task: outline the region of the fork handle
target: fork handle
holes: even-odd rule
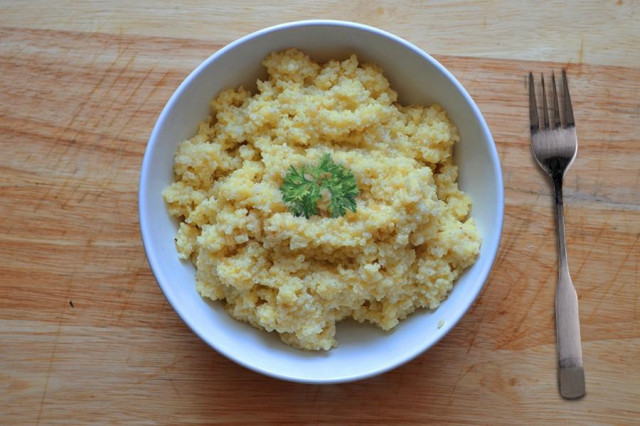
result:
[[[560,393],[564,398],[573,399],[582,397],[585,393],[585,382],[583,364],[577,294],[571,279],[568,267],[564,223],[562,184],[563,176],[559,174],[553,176],[555,195],[557,230],[558,235],[559,271],[555,300],[558,364],[558,374]]]

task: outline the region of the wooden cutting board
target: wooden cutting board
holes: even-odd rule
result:
[[[148,2],[116,6],[106,2],[80,4],[58,1],[3,4],[0,22],[0,216],[0,424],[152,422],[301,423],[507,423],[560,422],[635,423],[640,417],[640,63],[638,30],[631,26],[639,6],[618,1],[572,9],[581,19],[568,19],[572,1],[533,10],[523,4],[470,2],[426,7],[419,2],[325,3],[289,2],[282,8],[252,2],[237,7],[215,2],[153,6]],[[320,386],[285,383],[250,372],[211,350],[184,325],[164,299],[148,267],[139,236],[137,210],[137,179],[148,136],[162,107],[183,78],[205,58],[236,37],[266,25],[306,17],[338,17],[384,27],[420,45],[450,69],[474,97],[494,134],[504,173],[506,202],[504,231],[499,254],[489,281],[472,309],[446,338],[417,359],[385,375],[356,383]],[[557,393],[553,298],[556,275],[556,255],[550,186],[530,156],[525,73],[557,70],[567,66],[580,141],[578,157],[565,180],[565,209],[570,267],[579,297],[588,395],[580,401],[563,401]],[[528,14],[556,30],[515,37],[514,32],[526,24]]]

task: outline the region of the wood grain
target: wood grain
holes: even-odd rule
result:
[[[189,0],[178,3],[166,0],[149,0],[123,3],[111,0],[80,2],[73,0],[34,0],[5,2],[0,18],[4,26],[66,30],[70,28],[84,32],[97,32],[121,35],[166,36],[227,43],[256,30],[285,22],[308,19],[332,19],[357,21],[384,29],[414,42],[432,54],[562,62],[636,66],[640,61],[640,32],[637,28],[640,17],[640,5],[634,0],[546,1],[542,4],[525,4],[521,1],[503,0],[468,0],[455,2],[410,0],[362,0],[350,1],[332,0],[320,1],[282,0],[277,2]]]
[[[37,13],[37,3],[2,2],[0,24],[0,215],[0,424],[149,422],[156,423],[382,423],[533,423],[552,422],[633,424],[640,416],[640,65],[637,30],[628,26],[638,7],[631,2],[592,2],[581,11],[587,24],[610,16],[608,28],[597,26],[584,40],[601,40],[596,49],[585,43],[581,62],[573,59],[575,36],[569,36],[569,47],[558,47],[558,34],[537,37],[537,50],[513,51],[522,42],[508,37],[488,50],[477,50],[472,30],[459,34],[460,23],[432,40],[427,31],[477,11],[479,2],[421,7],[412,1],[396,6],[386,2],[314,5],[292,1],[281,16],[274,7],[245,2],[232,7],[208,1],[209,17],[203,18],[194,2],[169,15],[166,7],[56,1],[51,14]],[[162,107],[180,82],[200,62],[231,39],[257,27],[298,17],[308,5],[314,18],[332,6],[334,15],[391,29],[428,51],[437,44],[436,57],[460,79],[484,113],[496,141],[505,177],[506,209],[504,233],[496,265],[478,301],[451,333],[432,349],[408,364],[376,378],[344,385],[316,386],[280,382],[246,370],[214,352],[189,331],[165,301],[147,265],[139,236],[137,212],[137,178],[148,135]],[[567,62],[580,142],[578,156],[565,181],[565,210],[570,268],[579,297],[588,396],[574,403],[562,400],[557,393],[553,301],[556,257],[550,186],[530,156],[525,73],[557,70]],[[515,28],[495,21],[490,12],[502,3],[487,5],[486,37],[498,37]],[[446,50],[463,39],[470,44],[451,53]],[[64,10],[70,13],[65,22],[55,18]],[[626,11],[626,18],[610,11],[616,7]],[[244,10],[242,26],[233,13]],[[552,15],[536,11],[539,20]],[[518,17],[529,12],[519,5]]]

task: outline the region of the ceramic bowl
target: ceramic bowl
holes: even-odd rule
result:
[[[263,374],[286,380],[311,383],[331,383],[351,381],[383,373],[416,357],[435,344],[450,331],[470,307],[482,289],[495,259],[501,234],[503,217],[503,182],[497,151],[489,129],[477,106],[463,87],[446,68],[413,44],[382,30],[354,23],[337,21],[303,21],[280,25],[255,32],[224,47],[207,59],[190,74],[175,91],[157,120],[146,149],[140,175],[139,206],[141,234],[149,263],[159,285],[175,311],[194,332],[214,349],[243,366]],[[197,133],[198,124],[210,114],[209,103],[223,89],[240,86],[254,89],[256,78],[266,75],[261,62],[268,53],[296,46],[321,62],[333,58],[344,58],[355,52],[361,61],[380,64],[403,104],[441,104],[458,127],[461,140],[454,152],[460,171],[459,185],[473,200],[472,213],[483,239],[481,251],[475,264],[460,277],[448,297],[436,311],[418,310],[390,332],[384,332],[372,325],[346,321],[338,325],[337,338],[340,346],[327,352],[305,352],[286,346],[276,335],[257,330],[228,316],[220,303],[207,302],[195,291],[195,270],[191,263],[179,260],[173,243],[178,224],[168,213],[160,192],[173,181],[172,165],[178,144]]]

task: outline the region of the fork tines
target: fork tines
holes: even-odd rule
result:
[[[551,127],[549,118],[550,114],[547,103],[545,83],[543,74],[541,77],[543,117],[542,128],[545,130],[553,129],[562,127],[563,128],[575,126],[574,117],[565,69],[562,69],[562,98],[563,109],[560,113],[559,100],[556,85],[555,75],[552,71],[551,82],[552,86],[553,118]],[[529,108],[530,114],[531,134],[539,132],[541,123],[539,118],[535,92],[533,75],[530,71],[529,76],[529,99],[530,103]]]

